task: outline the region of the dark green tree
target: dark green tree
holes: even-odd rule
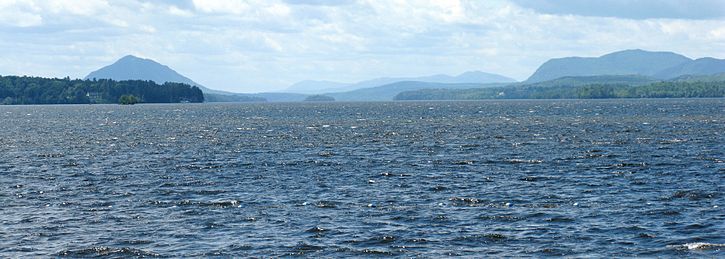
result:
[[[151,81],[136,80],[124,81],[117,81],[105,79],[97,80],[84,80],[65,78],[61,79],[53,78],[6,76],[0,76],[0,104],[77,104],[100,103],[118,103],[122,95],[131,95],[136,97],[139,102],[152,103],[204,102],[204,95],[198,87],[179,83],[167,83],[159,85]]]

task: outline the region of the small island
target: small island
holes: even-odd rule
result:
[[[136,96],[132,95],[122,95],[119,99],[119,104],[124,105],[133,105],[139,102],[139,100]]]
[[[334,98],[329,96],[323,95],[312,95],[307,97],[306,97],[304,101],[309,102],[334,102],[335,100]]]

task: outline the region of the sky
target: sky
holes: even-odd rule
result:
[[[454,75],[473,70],[495,73],[525,81],[543,62],[551,58],[574,56],[598,56],[623,49],[639,49],[676,52],[692,58],[706,57],[725,58],[725,1],[721,0],[339,0],[123,0],[0,0],[0,75],[19,75],[82,78],[91,72],[129,54],[152,59],[169,67],[203,85],[215,89],[239,92],[279,91],[300,80],[326,80],[342,82],[354,82],[380,77],[422,76],[436,74]]]

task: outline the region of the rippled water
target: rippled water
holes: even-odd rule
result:
[[[518,101],[440,102],[152,105],[0,106],[0,257],[53,256],[89,257],[98,256],[285,256],[338,257],[375,255],[414,256],[636,256],[725,256],[725,99],[689,100]]]

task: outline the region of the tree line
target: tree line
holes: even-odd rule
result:
[[[0,76],[0,104],[81,104],[104,103],[118,103],[121,96],[127,95],[136,97],[139,102],[150,103],[204,102],[204,95],[198,87],[180,83],[171,83],[157,84],[153,81],[133,80],[116,81],[109,79],[87,80],[64,78],[64,79],[20,76]]]
[[[725,97],[725,82],[683,82],[663,81],[644,85],[634,86],[622,84],[592,84],[580,86],[554,86],[550,87],[522,86],[469,89],[427,89],[403,92],[396,96],[394,100],[465,100],[488,99],[589,99],[612,98],[710,98]]]

